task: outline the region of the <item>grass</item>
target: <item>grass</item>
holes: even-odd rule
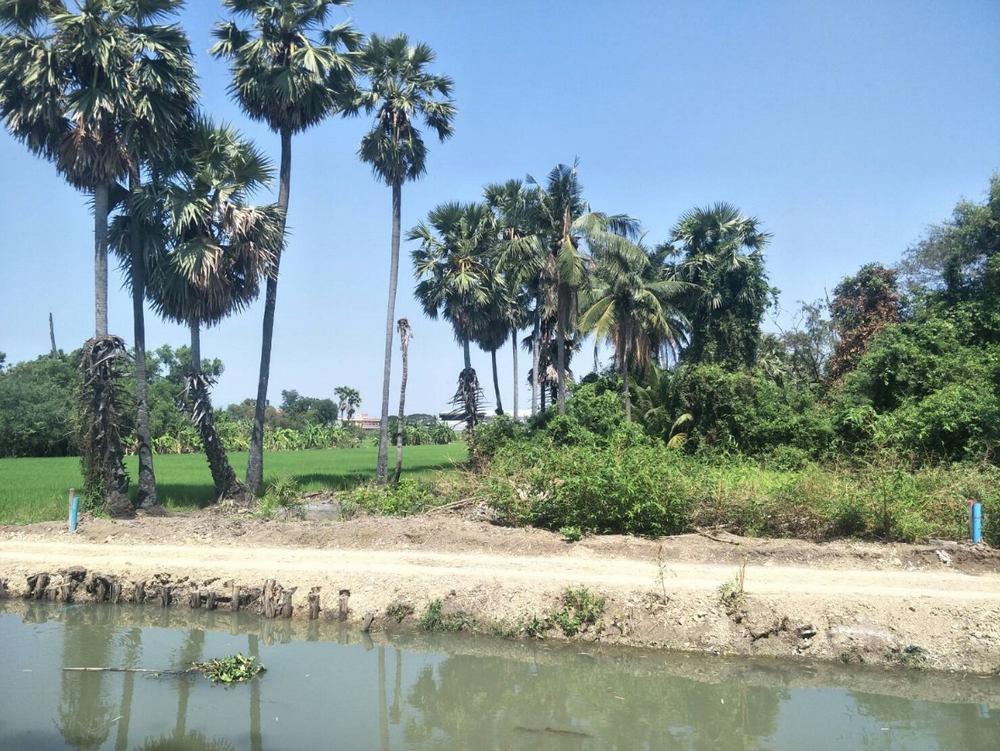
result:
[[[61,520],[67,518],[69,489],[82,487],[79,459],[74,457],[0,459],[0,524],[19,524]],[[264,484],[283,478],[295,481],[301,492],[351,489],[374,478],[378,450],[373,446],[353,449],[332,449],[270,453],[265,456]],[[204,507],[214,501],[213,485],[205,457],[201,454],[156,455],[154,462],[159,498],[164,505],[173,510],[189,510]],[[445,446],[433,445],[411,446],[404,449],[403,478],[428,479],[443,471],[450,471],[467,460],[467,450],[464,443],[453,443]],[[247,453],[230,453],[230,460],[239,478],[245,474]],[[137,458],[127,457],[126,467],[132,479],[133,494],[137,479]]]

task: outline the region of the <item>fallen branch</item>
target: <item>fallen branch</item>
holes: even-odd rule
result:
[[[463,507],[472,504],[481,500],[479,497],[470,497],[438,506],[434,506],[424,513],[429,514],[441,512]]]
[[[162,675],[181,675],[196,672],[202,672],[199,668],[191,668],[184,670],[166,670],[135,668],[109,667],[64,667],[62,671],[102,672],[146,673]]]
[[[711,534],[707,531],[701,528],[695,527],[695,531],[700,535],[714,541],[735,546],[738,546],[742,543],[738,540],[728,540],[717,537]]]

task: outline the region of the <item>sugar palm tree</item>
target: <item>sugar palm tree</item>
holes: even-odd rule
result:
[[[177,26],[156,23],[179,10],[182,0],[88,0],[72,12],[59,0],[28,3],[15,0],[0,0],[0,111],[9,130],[33,152],[52,160],[69,183],[93,196],[94,213],[95,291],[95,338],[107,340],[84,347],[85,352],[106,357],[117,351],[118,337],[108,337],[107,300],[107,233],[112,191],[126,176],[133,187],[138,184],[143,164],[170,146],[175,131],[185,120],[196,93],[188,39]],[[141,269],[132,268],[137,364],[138,420],[140,439],[140,503],[155,506],[155,486],[149,442],[145,390],[145,355]],[[102,468],[106,509],[114,515],[129,515],[133,511],[127,496],[127,474],[112,465],[121,464],[121,447],[102,445],[90,448],[110,463]],[[85,365],[88,383],[93,387],[94,419],[111,414],[116,386],[102,382],[98,374],[118,371],[93,362]],[[102,427],[89,431],[103,443],[118,431]],[[139,236],[132,239],[138,254]],[[129,262],[137,264],[140,259],[134,254]]]
[[[217,42],[210,51],[213,55],[230,61],[233,80],[230,91],[250,118],[267,124],[272,131],[279,134],[281,147],[277,204],[283,233],[289,205],[292,136],[343,110],[353,90],[354,74],[352,51],[359,45],[360,37],[346,22],[331,28],[324,27],[331,7],[347,4],[348,0],[223,0],[223,5],[239,18],[251,21],[252,29],[240,29],[234,21],[218,25],[214,32]],[[267,279],[264,310],[260,371],[245,485],[254,493],[259,492],[263,478],[263,428],[268,386],[278,277],[281,255],[280,248],[274,257],[273,272]]]
[[[682,306],[691,324],[691,341],[682,354],[688,362],[716,362],[731,368],[750,367],[756,362],[760,333],[760,322],[774,292],[768,284],[764,266],[763,251],[772,236],[760,229],[758,219],[744,216],[733,204],[718,203],[710,207],[692,209],[683,215],[672,233],[672,240],[677,246],[673,252],[680,257],[676,271],[678,279],[691,285]]]
[[[428,220],[408,232],[407,239],[420,241],[420,246],[412,252],[416,285],[414,296],[430,319],[437,319],[439,315],[451,323],[454,335],[463,350],[463,371],[472,371],[470,344],[475,336],[479,320],[489,303],[491,282],[489,260],[495,240],[493,215],[484,204],[463,204],[452,202],[439,205],[428,214]]]
[[[396,441],[396,464],[393,482],[398,485],[401,473],[403,450],[403,444],[405,425],[405,398],[408,375],[408,349],[412,331],[408,319],[401,317],[397,323],[397,329],[400,336],[400,343],[402,362],[402,371]]]
[[[664,344],[676,350],[684,335],[686,320],[674,303],[688,286],[666,274],[663,266],[654,262],[657,255],[640,244],[619,236],[607,234],[599,238],[593,238],[589,247],[597,263],[592,274],[593,284],[585,293],[586,304],[580,319],[580,329],[610,342],[614,348],[616,365],[622,379],[622,393],[627,419],[631,421],[630,371],[645,373],[655,354]]]
[[[247,489],[238,481],[216,432],[209,391],[214,379],[201,371],[200,331],[245,308],[259,296],[260,281],[273,272],[273,262],[282,237],[280,215],[276,205],[258,207],[247,204],[251,195],[273,179],[274,168],[255,146],[229,126],[217,126],[202,116],[181,133],[170,165],[165,165],[166,174],[138,194],[135,214],[145,218],[147,225],[142,235],[148,239],[149,298],[156,313],[190,327],[192,367],[187,379],[187,394],[193,421],[201,436],[215,486],[216,498],[243,499]]]
[[[346,415],[347,419],[353,418],[356,410],[361,405],[361,399],[360,394],[357,390],[350,387],[343,386],[335,388],[334,392],[339,400],[338,405],[342,421]]]
[[[386,39],[373,34],[367,41],[359,59],[359,69],[365,80],[352,109],[375,115],[374,127],[362,140],[359,150],[360,159],[371,166],[376,177],[390,186],[392,193],[392,226],[388,299],[385,332],[383,384],[376,480],[382,483],[388,480],[388,419],[393,330],[398,277],[402,186],[405,181],[417,179],[426,171],[427,148],[418,126],[421,121],[443,141],[451,135],[455,108],[450,96],[453,82],[446,76],[430,74],[426,69],[435,59],[433,51],[425,44],[411,45],[405,33]]]

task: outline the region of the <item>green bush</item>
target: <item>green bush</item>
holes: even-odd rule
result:
[[[423,511],[434,505],[434,497],[426,484],[407,478],[401,478],[397,485],[389,484],[384,485],[370,484],[360,486],[344,494],[341,500],[341,514],[348,519],[361,511],[372,514],[386,516],[405,516]]]
[[[679,490],[683,484],[677,465],[676,453],[654,445],[635,429],[623,429],[605,446],[560,446],[554,442],[513,444],[501,449],[490,466],[487,485],[491,505],[503,519],[519,524],[531,524],[555,530],[565,527],[578,527],[581,531],[603,533],[672,534],[686,529],[688,509]]]

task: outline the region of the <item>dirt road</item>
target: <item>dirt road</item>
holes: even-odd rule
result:
[[[215,511],[123,521],[84,519],[77,534],[71,536],[58,524],[0,527],[0,575],[11,597],[24,596],[32,574],[49,573],[51,589],[68,580],[67,571],[75,567],[129,584],[140,581],[170,586],[178,606],[188,607],[187,592],[217,590],[224,596],[234,583],[249,591],[271,578],[290,591],[296,616],[305,617],[307,594],[318,586],[325,615],[335,615],[342,591],[349,591],[350,621],[359,622],[372,614],[374,628],[398,629],[419,620],[430,602],[441,599],[443,613],[488,632],[524,634],[526,624],[538,625],[561,608],[565,590],[582,587],[607,599],[602,618],[577,637],[604,642],[721,653],[796,656],[855,662],[909,664],[947,670],[989,673],[1000,666],[1000,553],[989,548],[942,542],[923,545],[878,545],[839,541],[822,545],[791,540],[751,540],[716,532],[651,540],[623,537],[589,537],[572,544],[544,531],[504,528],[463,516],[431,515],[399,519],[320,520],[265,522]],[[87,600],[85,581],[72,596]],[[546,638],[564,638],[554,625]]]

